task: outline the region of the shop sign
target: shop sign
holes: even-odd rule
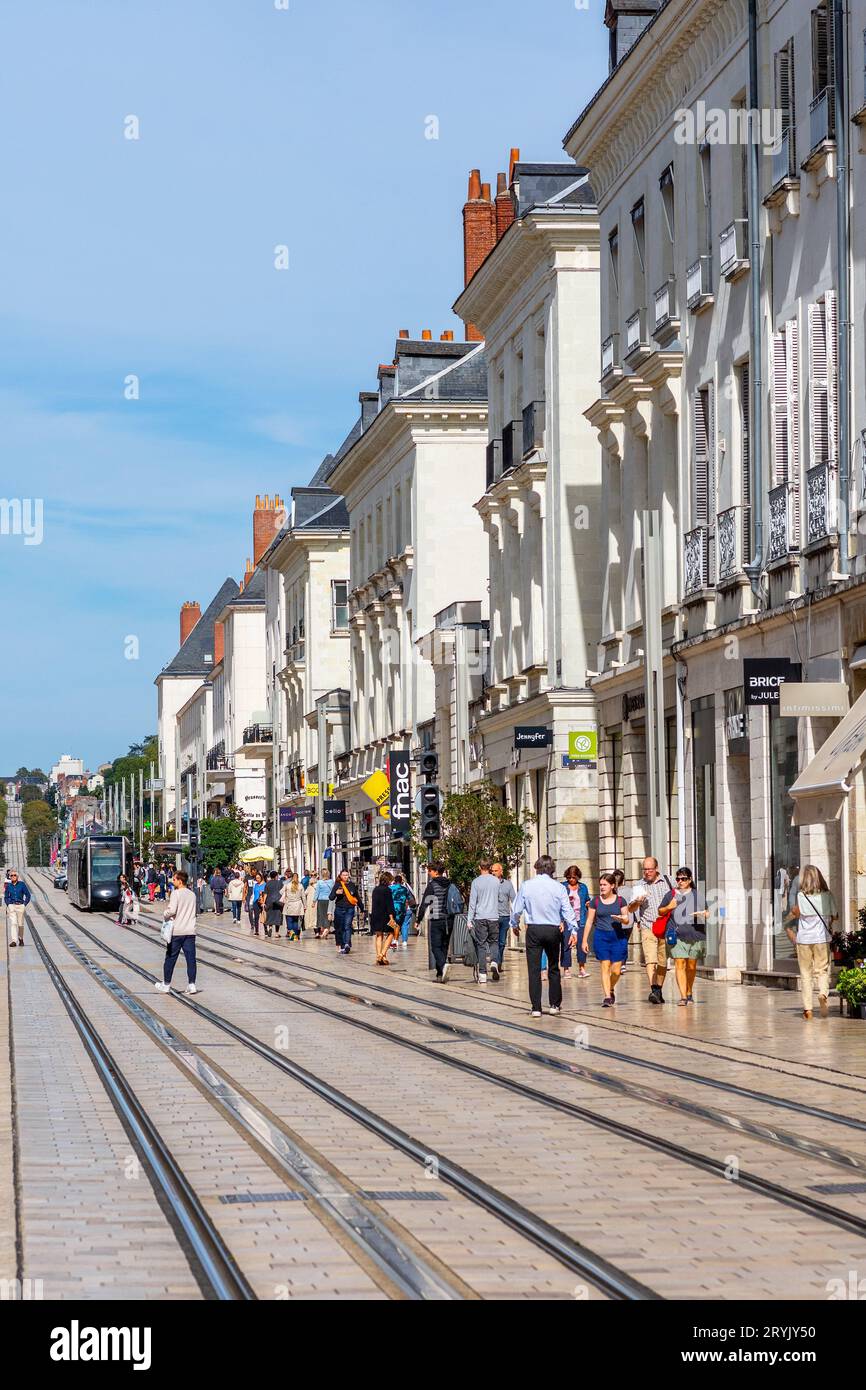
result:
[[[639,712],[644,711],[646,702],[646,696],[645,691],[640,691],[633,694],[624,694],[622,698],[622,719],[623,723],[629,723],[633,714]]]
[[[781,686],[787,681],[799,682],[801,673],[800,665],[785,658],[744,658],[743,663],[744,689],[744,702],[746,707],[770,705],[779,706]]]
[[[364,793],[379,809],[388,802],[390,793],[390,786],[388,777],[383,770],[377,769],[370,775],[362,785],[361,789]]]
[[[748,726],[745,708],[744,690],[741,685],[724,691],[725,713],[725,726],[727,749],[729,756],[745,755],[749,753]]]
[[[346,822],[346,804],[345,800],[334,800],[326,799],[323,803],[323,819],[325,824],[340,824]]]
[[[388,753],[389,783],[389,798],[390,820],[392,831],[396,834],[409,833],[412,808],[411,789],[411,770],[410,749],[394,750]]]
[[[293,823],[299,820],[311,819],[314,814],[314,808],[310,807],[279,807],[279,819],[281,824]]]
[[[532,749],[550,747],[553,741],[553,734],[550,728],[535,726],[516,726],[514,730],[514,748],[528,748]]]
[[[304,794],[308,796],[317,798],[320,793],[320,784],[317,782],[306,782],[304,789]],[[334,783],[327,783],[327,795],[332,795],[334,788]]]
[[[563,754],[561,760],[562,768],[566,770],[593,770],[597,768],[597,762],[581,758],[573,758],[566,754]]]
[[[596,729],[574,731],[569,733],[568,755],[570,760],[582,763],[590,762],[594,764],[597,760],[598,737]]]
[[[848,686],[844,683],[822,682],[785,682],[780,692],[780,715],[792,717],[806,716],[823,717],[844,717],[849,708]]]

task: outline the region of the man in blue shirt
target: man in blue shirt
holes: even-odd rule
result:
[[[577,933],[576,917],[565,887],[555,879],[556,865],[550,856],[542,856],[534,863],[536,877],[521,886],[512,906],[511,925],[516,928],[522,913],[527,922],[526,949],[532,1017],[542,1017],[541,956],[546,951],[548,961],[550,1015],[557,1015],[561,1012],[562,994],[560,967],[560,941],[563,925]]]
[[[4,900],[6,911],[10,947],[24,946],[24,923],[26,907],[31,902],[31,893],[26,884],[20,879],[16,870],[10,870],[4,890]]]

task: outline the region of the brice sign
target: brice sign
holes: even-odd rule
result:
[[[744,702],[746,706],[779,705],[781,686],[787,681],[800,682],[801,666],[785,658],[745,658],[743,662],[744,692]]]

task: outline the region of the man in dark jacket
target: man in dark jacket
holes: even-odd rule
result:
[[[210,887],[214,897],[215,909],[217,915],[222,915],[224,909],[223,905],[225,892],[227,887],[227,882],[221,870],[218,866],[210,880]]]
[[[442,862],[435,862],[429,866],[429,878],[418,908],[417,919],[419,926],[429,909],[430,923],[430,945],[436,969],[435,982],[445,983],[449,972],[448,955],[448,945],[454,914],[448,910],[448,897],[452,884],[446,873],[445,866]]]

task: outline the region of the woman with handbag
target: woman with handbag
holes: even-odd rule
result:
[[[392,876],[387,870],[379,876],[378,885],[374,888],[371,900],[370,921],[371,931],[374,936],[376,948],[376,965],[389,966],[388,952],[395,943],[399,930],[395,918],[395,911],[391,888]]]
[[[336,946],[339,953],[346,955],[351,952],[352,930],[353,921],[359,898],[359,889],[350,879],[348,870],[342,869],[338,875],[330,894],[330,900],[334,905],[334,931]]]
[[[600,964],[604,994],[602,1007],[613,1007],[615,1003],[615,992],[627,954],[630,929],[630,919],[624,899],[618,892],[614,873],[606,872],[599,875],[599,893],[588,900],[582,934],[582,951],[585,957],[588,949],[590,935],[594,926],[593,945],[596,957]]]
[[[699,961],[706,955],[706,925],[709,914],[703,896],[699,892],[689,868],[681,866],[675,874],[676,889],[671,899],[660,906],[659,913],[667,916],[666,936],[669,958],[674,960],[677,984],[680,995],[679,1006],[684,1007],[694,1003],[693,990]]]
[[[833,923],[838,920],[837,905],[820,870],[814,865],[807,865],[801,869],[796,904],[790,910],[789,917],[797,922],[796,931],[792,925],[786,926],[786,932],[796,948],[800,971],[804,1021],[813,1017],[813,992],[817,988],[821,1016],[827,1017],[830,980],[830,947]]]
[[[286,922],[287,940],[300,940],[300,934],[304,927],[304,921],[307,908],[307,895],[297,874],[293,873],[283,888],[283,904]]]

